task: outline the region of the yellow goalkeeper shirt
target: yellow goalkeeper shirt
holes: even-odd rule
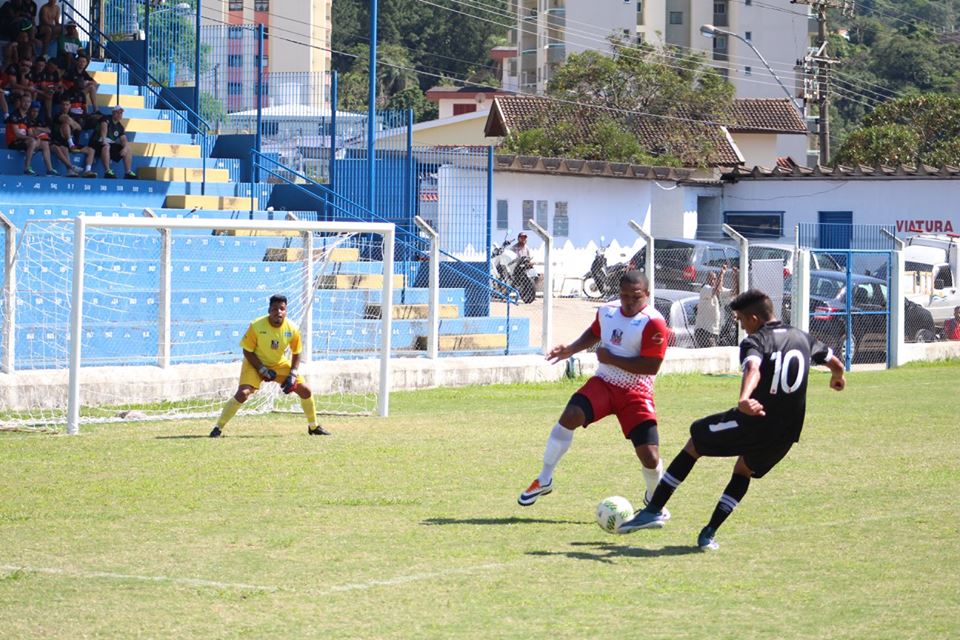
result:
[[[293,354],[299,354],[301,350],[301,338],[299,330],[286,318],[280,327],[275,327],[269,323],[269,316],[264,316],[252,321],[239,344],[244,350],[254,352],[266,368],[272,368],[282,364],[289,365],[290,363],[285,354],[288,346]]]

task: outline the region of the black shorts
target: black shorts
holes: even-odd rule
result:
[[[791,430],[768,417],[747,416],[737,409],[732,409],[726,412],[705,417],[692,423],[690,430],[692,441],[697,452],[707,457],[730,457],[743,456],[745,463],[754,473],[753,478],[761,478],[783,459],[795,442]]]
[[[20,150],[25,151],[27,147],[27,141],[24,139],[16,139],[7,144],[7,148],[13,150]]]
[[[116,162],[121,160],[124,147],[121,143],[110,143],[110,157],[112,161]]]

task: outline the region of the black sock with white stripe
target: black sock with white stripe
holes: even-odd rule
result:
[[[713,513],[708,526],[717,530],[738,505],[745,495],[748,489],[750,481],[749,477],[734,473],[724,491]]]
[[[664,473],[647,507],[651,511],[661,511],[677,488],[686,478],[696,463],[696,459],[684,450],[680,451]]]

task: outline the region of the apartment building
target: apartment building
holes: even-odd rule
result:
[[[212,84],[211,94],[227,97],[224,102],[229,113],[256,107],[256,58],[258,46],[254,26],[262,24],[264,29],[262,80],[266,97],[265,106],[299,105],[323,106],[328,99],[326,87],[331,66],[330,55],[332,0],[203,0],[203,42],[215,43],[211,55],[210,73],[204,84]],[[222,33],[226,30],[225,47]]]
[[[588,50],[610,50],[607,38],[615,34],[630,40],[660,45],[667,44],[702,52],[707,61],[730,80],[740,98],[782,98],[785,94],[752,49],[739,39],[724,35],[708,38],[700,34],[702,25],[707,24],[738,34],[759,50],[790,92],[797,97],[801,92],[801,77],[794,65],[807,54],[810,26],[807,7],[793,4],[787,0],[677,0],[508,0],[509,15],[516,17],[516,26],[509,31],[508,47],[499,47],[494,57],[502,61],[502,87],[507,90],[534,93],[543,93],[549,80],[568,55]]]

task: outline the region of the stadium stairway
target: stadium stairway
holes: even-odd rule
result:
[[[22,175],[23,152],[0,149],[0,211],[21,231],[33,221],[68,220],[76,216],[142,217],[144,207],[161,217],[179,217],[279,219],[288,212],[265,211],[271,185],[240,182],[241,160],[207,157],[205,185],[203,150],[187,132],[185,121],[169,110],[155,108],[153,96],[128,82],[128,70],[113,63],[92,61],[89,69],[100,85],[96,106],[106,115],[116,103],[124,106],[124,123],[134,155],[133,166],[139,179],[93,179],[47,176],[40,154],[35,154],[32,166],[40,177]],[[194,362],[201,353],[219,352],[223,361],[236,360],[237,344],[249,320],[265,313],[265,301],[281,273],[296,269],[300,250],[289,248],[289,237],[241,232],[215,233],[202,240],[174,241],[172,317],[176,319],[172,363]],[[131,246],[124,259],[87,261],[87,269],[123,275],[123,288],[108,296],[87,293],[90,313],[83,327],[91,341],[84,351],[84,364],[108,364],[121,357],[130,362],[155,365],[158,355],[158,277],[156,260],[146,257],[158,251],[155,246]],[[382,262],[362,259],[355,248],[336,249],[326,264],[329,271],[320,275],[313,301],[315,351],[331,350],[346,358],[361,357],[377,350],[380,341]],[[463,287],[440,289],[440,351],[449,354],[503,354],[509,343],[511,353],[530,352],[528,319],[465,316],[467,295]],[[69,326],[60,301],[44,289],[51,286],[24,273],[18,277],[18,291],[31,291],[32,305],[18,306],[16,333],[16,369],[46,368],[51,353],[65,353]],[[422,352],[426,348],[429,291],[411,286],[400,274],[394,276],[392,343],[395,354]],[[243,285],[223,292],[226,276],[234,283],[240,274]],[[50,265],[67,278],[70,264]],[[414,272],[416,265],[398,264],[398,271]],[[296,212],[301,219],[315,219],[316,212]],[[215,266],[208,261],[213,249],[221,259]],[[82,154],[70,154],[76,165],[83,161]]]

